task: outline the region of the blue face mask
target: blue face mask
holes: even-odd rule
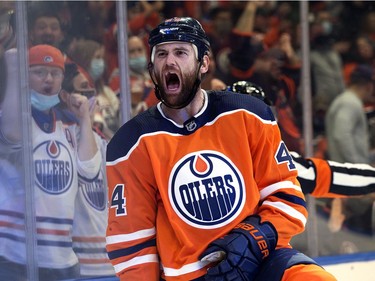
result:
[[[135,72],[139,73],[143,73],[146,69],[147,62],[146,57],[142,56],[143,57],[131,58],[129,60],[129,68]]]
[[[93,79],[95,81],[102,76],[103,72],[104,74],[105,64],[104,59],[94,59],[91,61],[89,73]]]
[[[31,98],[31,103],[32,107],[36,108],[37,110],[44,111],[48,110],[56,105],[60,102],[59,95],[57,94],[50,96],[45,95],[41,94],[36,91],[32,89],[30,90]]]

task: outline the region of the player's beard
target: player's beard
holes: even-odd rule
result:
[[[159,93],[162,100],[162,101],[166,101],[167,104],[174,107],[178,107],[183,104],[189,99],[191,95],[195,95],[195,93],[192,93],[196,79],[196,73],[193,71],[189,73],[182,77],[182,81],[180,81],[181,85],[181,90],[179,94],[172,97],[166,94],[166,90],[163,82],[161,77],[157,75],[156,79],[159,89]]]

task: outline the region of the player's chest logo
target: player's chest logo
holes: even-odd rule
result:
[[[36,185],[44,191],[51,194],[61,194],[71,187],[73,179],[73,162],[71,152],[64,143],[57,141],[44,141],[34,148],[33,159],[34,157],[35,177]]]
[[[172,170],[169,182],[169,198],[173,208],[180,218],[188,224],[195,227],[208,229],[221,227],[232,221],[240,212],[244,205],[246,197],[243,178],[240,172],[230,159],[224,155],[215,151],[199,151],[187,155],[176,163]]]

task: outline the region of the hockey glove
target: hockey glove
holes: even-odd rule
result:
[[[208,270],[205,279],[212,281],[231,281],[237,280],[250,281],[254,279],[259,269],[259,266],[264,258],[266,258],[275,248],[277,244],[277,234],[272,224],[267,222],[260,224],[260,217],[254,215],[247,218],[226,235],[212,242],[204,252],[200,256],[201,261],[210,261],[208,262],[220,261],[218,264]]]

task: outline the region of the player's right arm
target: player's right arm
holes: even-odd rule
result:
[[[157,200],[153,180],[152,170],[141,141],[139,143],[132,145],[130,149],[126,149],[126,140],[130,138],[128,132],[122,135],[123,130],[115,135],[110,142],[107,148],[107,160],[106,165],[108,185],[108,197],[109,201],[108,224],[106,236],[108,255],[115,269],[116,275],[122,280],[144,280],[146,281],[159,280],[159,264],[156,246],[156,234],[155,223]]]

